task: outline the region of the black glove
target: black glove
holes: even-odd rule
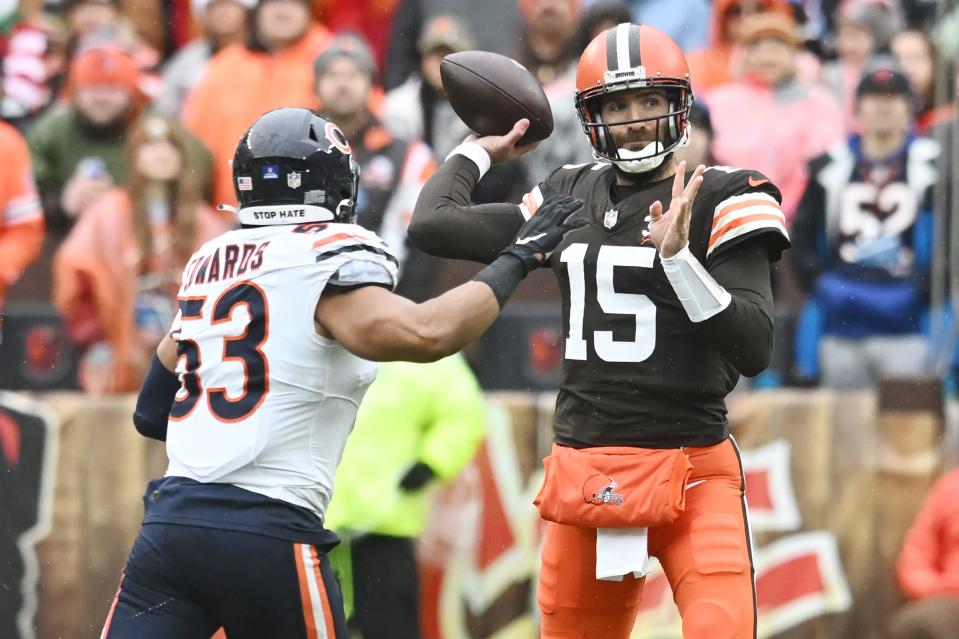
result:
[[[568,232],[586,225],[587,221],[576,214],[583,206],[582,200],[569,196],[552,196],[545,200],[536,212],[521,228],[512,244],[506,247],[500,254],[508,254],[518,258],[523,262],[527,273],[541,266],[548,255],[557,247]]]
[[[435,472],[426,464],[422,462],[416,462],[405,474],[400,481],[399,486],[405,492],[417,491],[435,477]]]

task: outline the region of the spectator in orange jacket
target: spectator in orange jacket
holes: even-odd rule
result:
[[[944,475],[934,486],[908,533],[899,557],[896,568],[900,588],[910,601],[894,618],[890,625],[890,639],[942,639],[953,638],[959,625],[959,468]]]
[[[167,330],[175,314],[179,276],[190,255],[201,244],[229,229],[229,222],[217,215],[202,201],[189,164],[184,133],[169,119],[146,115],[132,132],[127,146],[128,186],[111,190],[86,209],[54,257],[54,302],[64,319],[72,339],[86,351],[81,366],[81,385],[90,392],[122,392],[136,389],[158,339]]]
[[[792,15],[786,0],[715,0],[712,9],[712,22],[710,30],[710,43],[706,48],[690,53],[687,57],[689,65],[691,83],[695,92],[700,93],[735,79],[733,59],[735,50],[739,42],[744,18],[768,11],[776,11]]]
[[[16,129],[0,120],[0,156],[4,162],[4,169],[0,174],[0,311],[2,311],[4,293],[9,286],[18,279],[24,270],[39,254],[43,240],[44,232],[43,215],[32,172],[30,156],[26,142]]]
[[[261,0],[253,12],[253,26],[251,38],[245,45],[237,44],[225,48],[213,57],[204,76],[187,99],[182,118],[187,127],[203,141],[212,152],[214,161],[214,180],[213,195],[215,203],[235,203],[230,164],[238,138],[264,112],[281,107],[315,108],[313,63],[332,37],[324,27],[311,23],[310,6],[306,0]]]

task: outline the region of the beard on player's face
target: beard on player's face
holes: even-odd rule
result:
[[[609,129],[617,149],[624,149],[632,151],[640,151],[650,144],[655,142],[661,137],[656,134],[659,127],[659,120],[652,120],[641,124],[621,125],[610,125]]]

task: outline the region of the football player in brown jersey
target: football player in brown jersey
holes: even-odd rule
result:
[[[547,524],[538,592],[543,638],[628,638],[641,600],[646,552],[660,560],[673,590],[687,639],[744,639],[756,636],[756,609],[753,567],[741,461],[727,429],[725,398],[741,375],[755,376],[769,364],[773,341],[773,307],[769,267],[789,245],[778,189],[759,172],[728,167],[698,167],[690,172],[672,154],[688,143],[691,95],[688,65],[678,45],[651,26],[623,23],[600,34],[585,49],[578,66],[575,105],[597,162],[559,168],[524,197],[522,204],[470,205],[470,192],[491,164],[523,155],[530,148],[515,146],[529,124],[521,119],[507,135],[469,139],[452,152],[421,192],[409,233],[414,243],[433,255],[490,262],[550,195],[572,195],[585,202],[582,212],[589,224],[568,234],[548,259],[562,290],[565,339],[564,358],[555,415],[553,452],[546,461],[546,478],[536,502]]]

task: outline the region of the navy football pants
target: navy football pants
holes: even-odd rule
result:
[[[183,525],[145,524],[135,542],[105,623],[101,639],[208,639],[222,626],[230,639],[345,639],[347,635],[340,592],[327,557],[312,546],[249,533]]]

